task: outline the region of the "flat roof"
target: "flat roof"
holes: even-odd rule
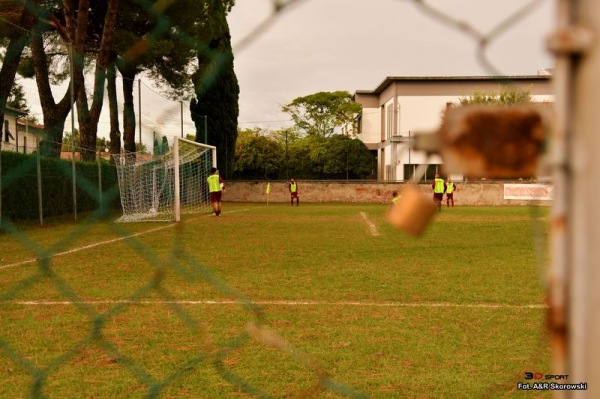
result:
[[[11,116],[22,115],[27,115],[27,112],[11,107],[7,105],[6,107],[5,105],[5,113],[13,115]]]
[[[553,75],[516,75],[514,76],[420,76],[404,77],[388,76],[373,90],[357,90],[354,94],[379,94],[393,82],[452,82],[495,81],[508,83],[514,81],[528,81],[532,80],[543,81],[550,81]]]

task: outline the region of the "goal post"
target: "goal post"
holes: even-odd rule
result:
[[[182,179],[181,168],[182,162],[186,162],[185,158],[182,160],[182,155],[186,157],[194,151],[199,151],[201,148],[205,151],[210,151],[210,166],[208,160],[201,160],[200,163],[204,162],[204,164],[198,167],[206,169],[203,176],[202,186],[206,179],[206,178],[210,172],[210,168],[217,166],[216,159],[216,147],[204,144],[197,143],[186,139],[175,137],[173,145],[174,161],[174,186],[175,190],[174,199],[174,203],[175,221],[179,222],[181,218],[181,205]],[[187,146],[192,146],[184,151],[181,150]],[[209,204],[209,199],[207,196],[205,203]],[[190,188],[190,182],[185,187]],[[206,187],[203,191],[207,191]]]
[[[148,154],[134,153],[122,154],[114,156],[117,171],[123,214],[116,222],[167,221],[180,221],[182,213],[210,213],[212,209],[206,181],[212,166],[216,167],[216,147],[198,143],[174,136],[172,150],[164,155],[152,156]]]

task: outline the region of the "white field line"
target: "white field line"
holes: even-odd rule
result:
[[[372,223],[368,217],[365,212],[360,212],[361,215],[366,224],[368,225],[371,235],[375,237],[378,236],[379,236],[379,232],[377,230],[376,226]]]
[[[332,302],[322,301],[298,300],[281,300],[259,301],[251,301],[252,304],[271,306],[338,306],[361,307],[436,308],[472,308],[495,309],[546,309],[549,307],[544,304],[526,304],[520,305],[496,303],[460,303],[434,302],[416,303],[394,302],[371,302],[349,301]],[[243,301],[227,300],[185,300],[171,301],[149,300],[139,300],[135,301],[127,300],[105,300],[83,301],[52,301],[36,300],[34,301],[0,301],[4,303],[27,306],[55,306],[79,304],[86,304],[91,305],[100,304],[125,304],[156,305],[174,304],[183,305],[242,305]]]
[[[78,252],[96,247],[109,244],[142,235],[151,233],[169,228],[177,225],[177,223],[171,223],[166,225],[129,235],[109,240],[99,242],[53,254],[52,257],[63,256]],[[39,258],[32,258],[15,263],[4,265],[0,265],[0,270],[19,266],[39,261]],[[188,220],[191,221],[195,221],[210,216],[208,215],[203,215],[199,217]],[[229,213],[240,212],[250,210],[249,209],[244,209],[226,212]]]

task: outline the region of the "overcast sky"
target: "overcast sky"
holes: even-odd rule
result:
[[[477,42],[466,33],[425,13],[411,0],[297,0],[278,14],[264,30],[251,41],[245,41],[250,33],[271,15],[273,0],[238,0],[228,18],[234,47],[235,69],[240,85],[240,127],[260,127],[278,128],[291,125],[288,115],[281,112],[281,106],[290,102],[295,98],[322,91],[346,90],[350,92],[375,89],[387,76],[457,76],[492,75],[494,71],[486,69],[477,59]],[[486,35],[529,3],[535,5],[526,15],[492,41],[485,52],[496,70],[506,75],[536,75],[539,69],[553,67],[553,59],[545,48],[545,38],[551,32],[555,19],[555,0],[429,0],[428,3],[454,18],[466,22],[477,30]]]
[[[469,76],[494,74],[481,65],[477,57],[478,42],[464,32],[425,13],[411,0],[295,0],[272,20],[273,0],[236,0],[236,4],[228,18],[234,50],[235,70],[240,86],[240,106],[239,125],[243,128],[263,127],[273,129],[292,126],[289,115],[281,112],[281,107],[296,98],[322,91],[346,90],[351,93],[361,90],[374,90],[387,76]],[[545,39],[554,27],[556,0],[427,0],[426,2],[486,35],[527,5],[534,4],[532,10],[508,29],[495,37],[486,50],[486,54],[496,70],[505,75],[535,75],[539,69],[553,67],[554,61],[545,48]],[[151,145],[154,131],[167,135],[179,135],[179,102],[159,98],[143,85],[143,140]],[[34,79],[20,79],[27,92],[32,113],[43,124],[43,119]],[[109,129],[107,106],[100,123],[99,134],[107,137]],[[186,111],[183,116],[186,132],[194,127]],[[257,35],[249,37],[265,20],[272,22]],[[55,89],[57,98],[61,98],[66,89],[64,85]],[[156,127],[157,121],[172,128]],[[70,131],[70,122],[64,130]]]

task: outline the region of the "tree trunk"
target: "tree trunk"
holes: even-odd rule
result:
[[[119,155],[121,152],[121,134],[119,125],[118,104],[116,88],[116,67],[114,63],[110,63],[107,69],[107,92],[109,105],[110,119],[110,155]],[[110,162],[114,162],[113,156]]]
[[[134,81],[136,74],[135,68],[119,68],[123,77],[123,94],[124,100],[123,119],[124,129],[123,136],[124,150],[127,152],[134,153],[136,149],[135,144],[135,137],[136,121],[134,107],[133,95]]]
[[[88,103],[84,85],[81,86],[78,95],[78,113],[80,125],[81,142],[82,150],[82,159],[86,161],[94,161],[96,152],[96,144],[98,123],[103,106],[104,92],[104,86],[106,78],[106,69],[108,65],[111,52],[116,20],[118,4],[118,0],[109,0],[108,8],[105,16],[103,30],[102,39],[96,61],[96,65],[94,77],[94,88],[91,108],[88,109]],[[82,2],[87,13],[89,0],[80,2],[77,25],[80,26],[87,21],[87,15],[81,12]],[[79,41],[84,41],[86,36],[78,32],[78,49],[83,45]],[[83,73],[83,69],[79,70],[78,64],[76,74]]]
[[[40,150],[43,155],[56,158],[60,157],[65,120],[71,109],[72,102],[69,90],[68,89],[60,102],[56,105],[52,92],[49,77],[48,64],[44,48],[41,32],[36,32],[31,39],[31,47],[34,64],[34,69],[38,91],[42,108],[44,122],[44,137],[41,143]]]
[[[25,46],[30,38],[30,30],[32,29],[34,21],[34,15],[27,11],[27,7],[23,7],[19,22],[19,26],[23,28],[18,36],[11,37],[0,72],[0,126],[4,126],[4,112],[10,92],[14,82],[21,56]]]

